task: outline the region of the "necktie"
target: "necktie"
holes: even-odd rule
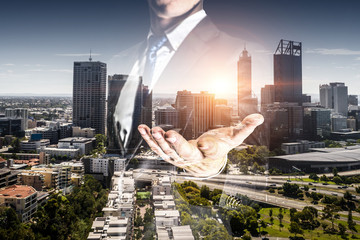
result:
[[[167,40],[166,36],[163,35],[159,36],[151,35],[148,41],[148,47],[146,55],[146,61],[144,70],[143,79],[144,85],[145,85],[149,86],[151,83],[153,78],[156,61],[157,55],[157,51],[166,44]]]

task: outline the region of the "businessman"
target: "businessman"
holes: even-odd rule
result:
[[[133,131],[137,128],[142,137],[156,154],[166,161],[187,171],[197,177],[210,177],[219,173],[225,166],[228,152],[233,148],[239,145],[253,132],[255,128],[263,122],[263,117],[258,114],[253,114],[247,117],[238,126],[212,130],[205,133],[197,139],[187,141],[178,133],[174,131],[166,132],[159,127],[152,128],[143,124],[139,125],[134,119],[135,96],[138,94],[139,84],[148,85],[150,93],[158,86],[168,86],[168,90],[173,92],[196,81],[206,85],[212,76],[226,75],[240,52],[239,46],[242,46],[238,39],[233,38],[222,32],[214,25],[203,9],[203,0],[148,0],[150,12],[150,29],[147,39],[141,43],[119,55],[119,59],[125,59],[125,62],[117,63],[122,69],[117,70],[129,75],[127,80],[119,95],[117,102],[112,114],[118,144],[126,151],[133,136],[137,134]]]

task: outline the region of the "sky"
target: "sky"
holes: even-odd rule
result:
[[[149,29],[149,20],[147,0],[110,0],[106,1],[80,0],[72,1],[15,0],[11,1],[2,1],[0,9],[0,95],[34,94],[39,95],[59,95],[72,93],[72,70],[74,61],[88,61],[91,48],[93,61],[107,62],[115,55],[141,41],[146,37]],[[360,1],[354,0],[335,1],[327,0],[305,0],[301,1],[269,0],[204,0],[204,9],[217,26],[229,34],[243,39],[247,42],[254,42],[262,48],[246,48],[252,57],[253,91],[258,95],[262,86],[273,83],[273,55],[280,39],[300,41],[303,47],[302,65],[303,79],[303,93],[318,94],[319,85],[335,81],[344,82],[348,86],[349,94],[360,94],[360,32],[359,28],[360,20]],[[229,91],[234,91],[235,79],[230,79],[228,86]],[[234,63],[234,70],[236,75],[236,63]]]

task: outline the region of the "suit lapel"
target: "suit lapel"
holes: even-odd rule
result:
[[[183,76],[189,72],[190,72],[193,67],[195,67],[200,58],[206,54],[210,47],[207,43],[214,39],[218,36],[220,32],[208,17],[206,17],[196,26],[184,40],[166,67],[164,71],[159,78],[159,83],[163,80],[166,81],[170,79],[174,79],[174,76],[179,77]]]

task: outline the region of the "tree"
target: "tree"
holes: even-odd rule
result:
[[[339,177],[338,175],[333,178],[333,182],[334,182],[338,185],[339,185],[343,182],[341,178],[342,177]]]
[[[302,191],[300,190],[298,185],[296,184],[284,183],[283,186],[283,193],[284,195],[289,197],[298,198],[303,196]]]
[[[102,134],[97,134],[95,135],[96,143],[96,152],[100,154],[104,154],[106,152],[105,150],[106,140],[106,136]]]
[[[200,190],[200,196],[207,199],[210,199],[210,190],[208,186],[204,185],[203,185]]]
[[[289,231],[294,234],[295,234],[295,236],[298,234],[303,234],[303,231],[299,225],[295,222],[291,222],[289,227]]]
[[[336,167],[335,166],[332,170],[332,172],[334,177],[338,176],[338,171]]]
[[[321,226],[323,229],[324,233],[325,233],[328,226],[329,225],[325,222],[323,222],[322,221]]]
[[[353,210],[349,209],[348,218],[347,222],[349,230],[354,231],[356,231],[355,225],[356,227],[356,222],[353,221],[352,215],[352,211]]]
[[[329,180],[329,179],[326,175],[322,175],[320,178],[321,181],[328,182]]]
[[[261,220],[259,226],[259,231],[261,234],[261,228],[264,228],[262,229],[266,228],[267,225],[265,221],[263,220]]]
[[[351,201],[352,200],[352,196],[351,192],[347,191],[346,191],[344,195],[344,199],[348,200],[346,201]]]
[[[323,217],[330,220],[332,224],[332,231],[334,228],[334,222],[335,218],[339,218],[339,215],[337,213],[340,209],[339,207],[334,204],[328,204],[330,205],[326,205],[323,210]]]
[[[309,178],[315,181],[318,181],[319,179],[318,175],[314,173],[311,173],[309,176]]]
[[[15,137],[12,141],[11,144],[12,148],[12,152],[14,153],[18,153],[20,150],[20,141],[21,143],[20,139]]]
[[[283,226],[282,222],[283,218],[284,217],[282,213],[279,213],[277,216],[279,220],[280,224],[279,223],[280,228],[280,230]]]
[[[248,174],[248,166],[246,165],[240,165],[240,172],[241,172],[246,175]]]
[[[339,230],[339,234],[342,235],[344,235],[346,231],[346,228],[344,224],[340,223],[338,225]]]
[[[255,163],[253,164],[251,169],[253,173],[256,173],[259,169],[260,167],[258,163],[257,162],[253,162]]]

